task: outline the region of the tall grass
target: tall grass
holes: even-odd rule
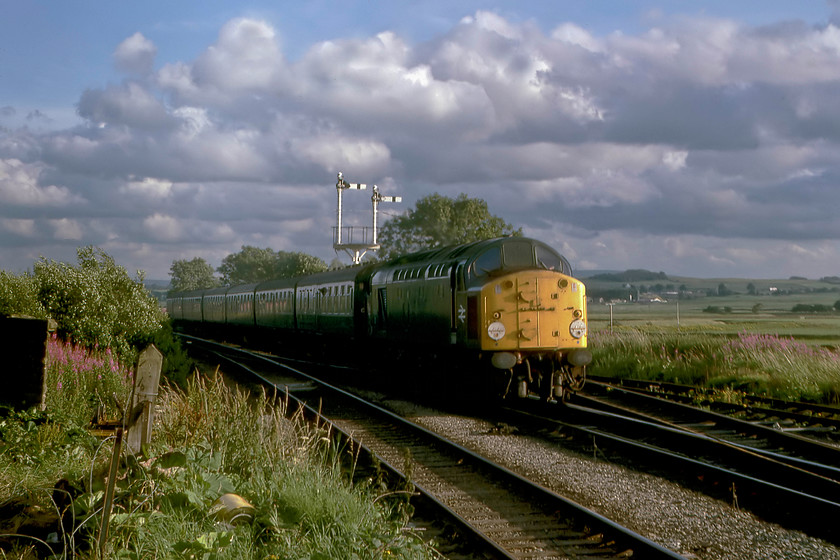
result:
[[[383,491],[375,482],[353,483],[352,470],[357,458],[352,447],[335,443],[328,430],[286,416],[287,402],[270,394],[256,398],[225,384],[221,376],[193,376],[185,389],[167,385],[159,389],[153,440],[144,457],[125,457],[118,477],[105,558],[204,558],[208,559],[289,558],[375,560],[386,558],[426,559],[437,554],[410,530],[400,503],[378,498]],[[106,352],[91,352],[55,339],[49,345],[47,411],[32,410],[0,418],[0,504],[23,500],[45,512],[59,512],[54,490],[58,480],[73,499],[71,522],[61,525],[55,520],[58,543],[49,544],[58,553],[66,545],[65,558],[91,558],[97,549],[107,468],[114,440],[91,437],[85,427],[104,401],[120,402],[128,398],[132,375]],[[254,505],[253,522],[234,526],[213,514],[213,504],[224,493],[235,493]],[[30,540],[24,539],[13,554],[31,555]]]
[[[736,389],[783,399],[813,401],[832,404],[840,403],[840,351],[808,345],[791,337],[743,332],[734,337],[686,332],[647,331],[624,328],[593,333],[590,342],[595,358],[589,370],[591,374],[656,380]]]

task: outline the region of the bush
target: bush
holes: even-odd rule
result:
[[[75,266],[42,258],[34,265],[34,272],[16,276],[0,270],[0,315],[25,315],[40,318],[53,318],[57,324],[57,335],[61,339],[89,350],[111,348],[122,363],[131,364],[135,360],[137,351],[152,343],[165,355],[162,374],[172,381],[183,386],[193,364],[182,349],[157,301],[144,286],[142,273],[136,281],[107,254],[100,249],[88,246],[77,250],[79,264]]]
[[[34,277],[28,274],[15,276],[0,270],[0,315],[25,315],[43,319],[47,317],[47,312],[38,297],[38,288]]]
[[[58,336],[88,347],[112,348],[122,357],[133,356],[132,346],[138,346],[151,340],[155,333],[163,326],[165,318],[157,302],[142,284],[142,273],[137,281],[130,278],[124,268],[115,264],[114,259],[100,249],[91,246],[78,249],[79,266],[75,266],[42,258],[34,267],[34,280],[37,287],[38,299],[51,317],[58,322]]]
[[[831,306],[819,304],[798,304],[792,307],[792,312],[797,313],[825,313],[830,312],[834,309]]]

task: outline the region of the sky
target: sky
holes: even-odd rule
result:
[[[0,0],[0,269],[22,274],[40,258],[75,263],[77,248],[94,244],[131,273],[167,281],[173,261],[201,257],[214,267],[244,246],[310,253],[326,261],[350,259],[332,248],[338,172],[348,181],[378,185],[382,195],[402,197],[402,202],[380,204],[379,225],[431,194],[483,198],[491,213],[563,252],[575,269],[643,269],[704,278],[817,278],[840,275],[840,21],[840,0],[755,0],[691,2],[668,0],[327,1],[81,2]],[[371,225],[370,190],[344,192],[344,225]]]

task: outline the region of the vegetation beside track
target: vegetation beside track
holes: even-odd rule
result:
[[[807,280],[803,278],[784,280],[708,279],[673,278],[646,282],[674,282],[662,287],[664,299],[635,301],[623,300],[590,303],[588,310],[590,335],[589,342],[594,358],[588,370],[591,375],[646,379],[719,388],[721,396],[737,401],[742,394],[749,393],[789,400],[801,400],[840,405],[840,289],[834,278]],[[587,282],[587,294],[619,288],[624,284],[594,279]],[[657,284],[639,292],[645,296],[645,290],[661,287]]]
[[[734,398],[740,393],[754,394],[788,400],[800,400],[829,404],[840,404],[840,351],[833,348],[806,344],[791,337],[742,331],[735,336],[687,330],[623,327],[590,334],[589,342],[595,358],[588,372],[593,375],[655,380],[717,388]]]
[[[153,442],[138,458],[126,457],[120,465],[105,558],[133,559],[148,558],[290,558],[329,559],[432,558],[435,552],[408,529],[404,501],[377,500],[389,491],[374,479],[351,483],[355,456],[334,442],[329,433],[285,415],[285,403],[265,396],[255,399],[226,385],[220,377],[195,375],[183,390],[171,384],[160,388]],[[130,373],[106,353],[95,353],[55,340],[50,343],[47,410],[8,413],[0,419],[0,539],[6,557],[38,557],[91,558],[97,555],[105,490],[104,483],[115,439],[96,437],[85,428],[103,400],[92,395],[115,394],[110,406],[121,400],[124,408],[131,384]],[[211,514],[213,503],[224,493],[236,493],[254,506],[253,522],[233,526]],[[38,518],[38,525],[21,522]]]

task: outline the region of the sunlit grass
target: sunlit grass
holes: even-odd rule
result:
[[[591,334],[590,341],[595,357],[590,373],[598,375],[658,380],[715,387],[728,387],[783,399],[837,403],[840,392],[840,352],[833,349],[812,345],[784,336],[752,333],[743,331],[733,337],[720,335],[661,329],[648,331],[636,328],[623,328]]]
[[[105,559],[184,558],[241,559],[245,558],[428,559],[438,555],[408,527],[404,497],[376,499],[390,492],[377,480],[354,480],[356,449],[337,442],[327,428],[307,424],[297,415],[287,419],[285,399],[272,395],[254,396],[227,386],[220,375],[195,375],[184,390],[171,386],[160,387],[152,443],[139,458],[125,458],[119,471]],[[47,410],[11,414],[0,420],[0,505],[21,499],[45,512],[56,511],[54,487],[60,479],[73,495],[74,529],[55,528],[60,542],[68,543],[67,558],[91,558],[96,555],[104,494],[105,477],[115,438],[95,438],[85,429],[96,410],[109,396],[114,403],[129,398],[131,374],[106,352],[91,352],[53,339],[49,344]],[[224,493],[235,493],[254,506],[253,522],[232,526],[210,512],[215,501]],[[12,557],[24,557],[34,540],[24,538]]]

